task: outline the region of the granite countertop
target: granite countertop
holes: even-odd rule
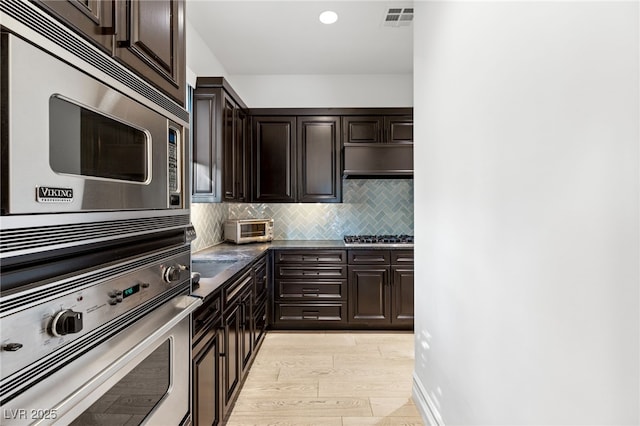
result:
[[[347,249],[343,240],[276,240],[269,243],[257,243],[241,244],[221,243],[196,252],[192,254],[192,271],[200,273],[201,277],[198,286],[193,288],[192,295],[205,299],[269,249]],[[363,249],[372,249],[372,247],[363,247]]]

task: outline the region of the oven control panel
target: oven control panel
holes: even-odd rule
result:
[[[187,267],[190,263],[190,253],[188,249],[158,261],[158,255],[149,256],[148,262],[141,258],[84,273],[37,288],[41,294],[53,293],[52,298],[37,304],[38,295],[29,295],[35,303],[26,309],[22,307],[12,312],[3,313],[0,323],[0,363],[3,367],[3,376],[19,373],[20,369],[80,339],[89,339],[103,328],[118,326],[118,320],[133,312],[145,310],[174,287],[181,286],[191,278]],[[70,288],[73,290],[56,294],[57,289]]]

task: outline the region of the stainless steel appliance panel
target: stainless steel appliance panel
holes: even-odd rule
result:
[[[12,375],[25,375],[21,370],[37,361],[46,366],[55,356],[54,351],[75,349],[81,350],[104,329],[109,329],[114,320],[153,300],[189,279],[190,254],[187,248],[179,248],[136,258],[128,261],[81,273],[74,273],[70,276],[35,284],[33,288],[0,299],[0,346],[0,361],[2,376],[0,383],[12,381]],[[61,319],[57,316],[68,311],[82,314],[82,330],[65,334],[56,333],[53,325]],[[6,345],[22,345],[17,351],[6,350]],[[161,255],[162,261],[156,261]]]
[[[102,350],[91,351],[42,379],[36,387],[32,387],[2,406],[3,416],[3,425],[52,424],[68,424],[78,417],[161,345],[169,342],[170,386],[162,400],[144,420],[143,424],[155,425],[159,424],[178,425],[189,412],[190,348],[190,314],[202,303],[199,299],[184,295],[174,298],[125,330],[104,343]]]
[[[182,166],[185,158],[185,128],[55,57],[12,34],[4,34],[7,38],[6,61],[8,84],[8,198],[3,214],[23,214],[155,209],[186,209],[184,171]],[[80,126],[82,112],[92,113],[105,121],[138,130],[136,143],[123,144],[110,154],[114,164],[101,166],[105,172],[83,174],[78,165],[86,147],[81,147],[78,140],[91,130]],[[96,118],[85,118],[97,128],[104,125],[96,122]],[[96,147],[105,143],[97,136]],[[131,180],[131,174],[139,174],[143,174]]]

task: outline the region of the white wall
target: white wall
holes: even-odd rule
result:
[[[432,417],[440,423],[472,425],[575,424],[640,424],[639,178],[639,2],[416,2],[414,57],[416,160],[415,180],[416,284],[416,363],[414,395],[423,410],[428,399]]]
[[[197,76],[224,76],[248,107],[252,108],[303,107],[413,107],[413,78],[411,74],[387,75],[229,75],[224,66],[217,58],[190,22],[186,21],[186,45],[187,83],[194,87]]]
[[[258,108],[281,107],[413,107],[413,78],[411,74],[400,75],[233,75],[229,77],[231,84],[248,106]]]
[[[186,19],[186,52],[187,74],[187,83],[193,87],[195,86],[197,76],[217,76],[229,77],[223,65],[212,52],[190,22]],[[185,7],[189,7],[189,2],[187,2]]]

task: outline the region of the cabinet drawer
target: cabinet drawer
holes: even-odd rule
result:
[[[230,284],[226,285],[223,290],[223,309],[226,310],[230,305],[231,307],[233,301],[238,298],[243,291],[251,286],[253,282],[253,276],[250,270],[245,271],[241,277],[237,279]]]
[[[275,306],[276,321],[283,322],[287,322],[292,321],[296,322],[300,321],[315,322],[346,322],[346,305],[343,303],[313,303],[305,304],[301,303],[297,304],[293,303],[276,303]]]
[[[196,341],[208,326],[221,316],[222,311],[220,294],[217,294],[194,312],[193,317],[193,340]]]
[[[325,266],[283,265],[276,265],[276,278],[303,278],[308,279],[315,278],[319,279],[328,278],[347,278],[347,265]]]
[[[276,289],[275,299],[285,299],[314,300],[323,299],[342,300],[346,299],[347,289],[346,280],[317,280],[313,281],[295,280],[276,280]]]
[[[266,265],[261,265],[255,270],[254,293],[255,297],[257,298],[265,292],[267,288],[267,282]]]
[[[277,251],[275,254],[275,263],[313,263],[317,264],[322,263],[327,263],[342,264],[346,263],[346,251],[342,250],[330,250],[322,251],[316,250],[292,251],[286,250],[288,251]]]
[[[390,251],[386,250],[349,250],[348,255],[348,263],[353,265],[362,264],[372,265],[381,264],[388,265],[390,262]]]
[[[391,264],[395,265],[414,264],[414,250],[399,250],[397,251],[391,251]]]

